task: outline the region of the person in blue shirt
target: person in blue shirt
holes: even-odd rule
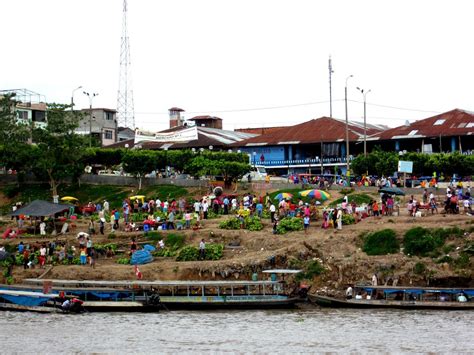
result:
[[[24,246],[23,242],[19,242],[21,243],[18,245],[18,253],[21,254],[24,252]]]
[[[263,204],[260,202],[258,202],[256,206],[257,213],[258,217],[261,217],[262,216],[263,208]]]

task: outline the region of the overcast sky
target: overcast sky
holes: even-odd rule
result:
[[[226,129],[262,126],[289,125],[329,115],[328,56],[333,56],[333,117],[344,119],[344,89],[346,76],[355,75],[348,81],[349,117],[354,120],[363,120],[362,94],[356,90],[356,86],[373,90],[367,96],[367,122],[394,126],[456,108],[474,110],[473,98],[474,60],[472,16],[474,8],[474,1],[400,0],[396,1],[238,0],[128,0],[128,28],[130,40],[136,123],[139,128],[154,130],[168,128],[167,110],[175,105],[186,110],[185,117],[190,118],[198,114],[210,114],[223,118]],[[87,91],[100,93],[93,103],[95,107],[116,108],[122,21],[122,0],[1,0],[0,5],[0,29],[2,34],[0,62],[0,89],[26,88],[44,95],[48,102],[69,102],[72,90],[81,84]],[[79,89],[74,96],[78,108],[88,107],[88,100]]]

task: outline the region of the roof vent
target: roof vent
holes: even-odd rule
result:
[[[405,121],[405,126],[410,126],[410,124],[408,120]]]

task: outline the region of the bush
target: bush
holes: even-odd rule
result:
[[[246,217],[245,220],[245,227],[250,231],[259,231],[263,229],[263,225],[259,217],[258,216],[255,216],[251,217]]]
[[[244,218],[244,224],[245,228],[251,231],[259,231],[263,229],[263,225],[260,219],[257,215],[252,217],[249,216]],[[223,221],[219,224],[219,228],[224,229],[226,229],[237,230],[241,228],[241,220],[236,217],[232,217],[228,219]]]
[[[288,232],[294,231],[298,231],[303,230],[303,221],[301,218],[291,217],[286,217],[279,221],[277,228],[277,233],[280,234],[284,234]]]
[[[317,276],[321,274],[325,271],[324,267],[316,260],[311,260],[305,264],[303,268],[303,272],[300,273],[296,275],[296,281],[300,281],[304,279],[308,280],[312,280],[315,276]]]
[[[219,227],[220,229],[224,229],[235,230],[240,229],[241,223],[241,221],[236,217],[232,217],[219,223]]]
[[[363,250],[368,255],[380,255],[393,254],[399,252],[400,248],[399,240],[397,240],[395,231],[391,229],[386,229],[379,231],[368,234],[364,239]]]
[[[178,261],[194,261],[198,260],[199,254],[198,248],[197,248],[193,246],[186,246],[180,250],[176,259]]]
[[[115,233],[111,233],[108,235],[108,239],[115,239],[116,238],[116,234]]]
[[[183,234],[177,234],[171,233],[166,235],[164,239],[165,245],[169,248],[173,250],[177,250],[183,247],[185,243],[185,235]]]
[[[199,258],[199,251],[197,247],[191,246],[186,246],[180,250],[176,259],[178,261],[197,261]],[[223,244],[206,244],[206,251],[205,260],[218,260],[222,258],[223,252]]]
[[[470,256],[466,253],[461,253],[459,257],[458,258],[454,260],[454,265],[458,268],[467,268],[470,264]]]
[[[414,269],[414,273],[417,274],[424,274],[426,270],[426,265],[424,263],[418,262],[415,265]]]
[[[430,252],[435,252],[437,248],[443,246],[445,238],[449,235],[441,229],[435,230],[431,230],[421,227],[416,227],[409,230],[405,233],[404,240],[404,250],[405,254],[424,256],[427,256]]]
[[[343,214],[342,217],[342,224],[344,225],[348,225],[355,224],[355,219],[353,215],[347,214]]]
[[[130,264],[130,258],[120,258],[115,261],[119,264],[124,264],[122,265]]]

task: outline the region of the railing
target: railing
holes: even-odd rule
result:
[[[276,166],[283,166],[306,165],[320,165],[322,161],[318,158],[313,159],[307,159],[285,160],[271,160],[261,161],[254,163],[257,165],[262,165],[267,167]],[[346,164],[346,157],[334,157],[332,158],[323,158],[323,165],[342,164]],[[354,157],[350,157],[350,161],[352,161]]]

